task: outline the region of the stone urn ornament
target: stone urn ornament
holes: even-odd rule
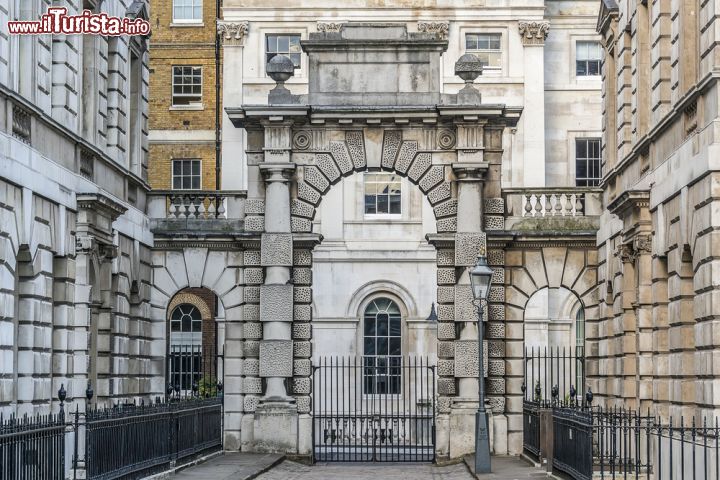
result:
[[[266,64],[266,73],[276,82],[276,86],[269,92],[268,101],[271,104],[287,104],[292,103],[292,94],[284,85],[287,80],[294,76],[295,67],[292,60],[288,57],[283,55],[276,55]]]
[[[481,104],[481,95],[479,91],[473,84],[476,79],[483,73],[483,65],[479,58],[473,54],[464,54],[455,62],[455,74],[461,78],[466,84],[464,88],[460,90],[457,96],[457,104]]]

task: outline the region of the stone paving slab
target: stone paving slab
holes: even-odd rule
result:
[[[475,477],[480,480],[513,480],[549,478],[548,474],[544,469],[532,465],[522,458],[513,456],[493,456],[491,459],[491,465],[492,473],[488,474],[481,474]],[[474,455],[469,455],[464,458],[466,464],[471,471],[474,471]]]
[[[285,461],[267,472],[257,477],[257,480],[473,480],[473,477],[463,463],[441,467],[429,464],[377,463],[331,463],[327,464],[319,463],[312,466],[304,465],[289,461]]]
[[[173,475],[165,477],[169,480],[248,480],[253,479],[272,468],[283,460],[283,456],[276,454],[260,454],[233,452],[223,454],[204,463],[184,469]]]

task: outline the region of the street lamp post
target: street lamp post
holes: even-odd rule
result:
[[[475,444],[475,473],[491,473],[491,467],[488,417],[485,407],[484,357],[484,346],[483,341],[484,333],[482,301],[488,299],[493,271],[488,265],[486,257],[482,255],[478,257],[476,265],[471,269],[469,273],[474,302],[478,312],[478,335],[479,369],[478,390],[479,403],[476,415]]]

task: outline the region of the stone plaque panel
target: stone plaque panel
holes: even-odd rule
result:
[[[260,363],[260,377],[293,377],[293,340],[265,340],[260,342],[260,349],[259,353]]]
[[[263,233],[261,245],[261,266],[292,266],[293,263],[292,234],[288,233]]]
[[[293,286],[288,284],[286,285],[264,285],[260,287],[260,320],[263,322],[274,321],[291,322],[293,319]]]

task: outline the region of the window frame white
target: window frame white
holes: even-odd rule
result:
[[[202,163],[201,159],[193,158],[174,158],[171,162],[171,189],[180,191],[185,190],[202,190]],[[197,162],[198,168],[198,174],[196,175],[192,173],[192,167],[193,163],[191,163],[191,171],[190,175],[185,175],[182,170],[184,169],[181,166],[181,173],[178,175],[175,174],[175,166],[176,162]],[[194,177],[198,177],[198,188],[175,188],[175,181],[177,177],[180,180],[181,186],[185,177],[189,177],[191,184]]]
[[[302,34],[297,32],[265,32],[263,37],[264,63],[266,65],[272,57],[269,57],[270,54],[277,55],[285,55],[292,59],[292,55],[297,55],[298,61],[297,65],[293,60],[295,71],[302,69],[302,61],[303,53],[300,47],[300,42],[302,39]],[[297,44],[300,49],[298,52],[290,52],[290,40],[288,40],[288,52],[283,52],[279,51],[278,40],[276,40],[281,37],[285,37],[289,39],[292,37],[297,37]],[[276,46],[275,47],[276,51],[272,52],[269,51],[270,43],[269,41],[271,37],[275,37]]]
[[[602,65],[602,46],[600,42],[596,40],[579,38],[575,40],[574,51],[575,55],[574,56],[575,60],[574,65],[574,74],[577,79],[595,79],[600,78]],[[587,58],[581,59],[580,54],[582,45],[588,46],[592,43],[598,53],[597,58],[590,58],[589,53]],[[597,74],[590,74],[588,68],[589,62],[597,62]],[[578,62],[585,62],[586,70],[586,74],[578,74]]]
[[[386,172],[375,171],[371,172],[365,172],[362,177],[362,210],[365,218],[380,219],[384,218],[391,219],[397,219],[402,218],[405,205],[403,198],[403,180],[401,176],[392,172]],[[366,209],[366,205],[368,193],[368,183],[376,185],[381,184],[398,184],[398,193],[394,194],[382,194],[388,196],[387,207],[387,212],[378,212],[378,193],[374,192],[375,198],[375,213],[367,213]],[[391,207],[390,196],[397,197],[399,204],[399,212],[395,213],[390,213]],[[382,176],[388,177],[388,181],[369,181],[369,177],[380,177]]]
[[[171,65],[171,108],[178,109],[193,109],[202,108],[203,104],[203,65]],[[177,85],[175,80],[178,76],[182,78],[188,76],[192,78],[198,77],[200,80],[199,87],[200,91],[199,94],[192,93],[188,94],[183,93],[177,94],[175,92],[175,87],[180,86],[181,88],[186,86],[195,87],[194,83],[187,84],[183,82]],[[198,100],[194,102],[184,103],[175,103],[176,97],[180,98],[184,97],[188,98],[197,96]],[[183,69],[199,69],[199,75],[194,72],[188,75],[184,73],[176,74],[176,69]]]
[[[402,395],[403,375],[403,353],[404,349],[403,312],[400,304],[390,296],[378,295],[369,299],[365,304],[362,310],[362,320],[361,324],[362,332],[361,338],[362,378],[362,392],[364,397],[371,397],[379,395],[388,396],[398,396]],[[399,382],[394,384],[389,382],[383,384],[388,387],[388,391],[377,391],[378,383],[374,380],[372,391],[368,392],[366,380],[368,376],[365,370],[369,367],[374,368],[373,379],[377,378],[378,368],[385,368],[388,373],[383,377],[398,377]],[[385,335],[378,335],[377,322],[375,325],[374,334],[367,334],[368,311],[373,304],[378,310],[373,319],[376,323],[378,315],[383,314],[388,315],[387,322],[387,331]],[[384,337],[387,341],[387,354],[377,355],[377,340]],[[374,354],[366,354],[366,341],[369,337],[374,339]],[[393,338],[398,339],[400,352],[396,354],[390,354],[391,342]],[[398,323],[397,334],[391,335],[391,325],[394,318]],[[384,310],[379,309],[378,301],[388,301],[387,305]],[[385,367],[378,367],[378,358],[385,359]],[[399,391],[393,391],[390,387],[392,385],[399,386]],[[392,368],[396,368],[399,374],[389,374]],[[392,306],[398,313],[388,313]],[[372,366],[368,364],[368,359],[374,359]],[[395,358],[395,362],[390,361]]]
[[[203,0],[172,0],[171,6],[172,12],[172,22],[175,24],[203,24]],[[190,8],[193,13],[191,18],[179,18],[175,15],[178,8],[185,9]],[[199,18],[195,18],[195,12],[197,8],[200,11]],[[182,2],[184,4],[179,6],[175,4]],[[190,6],[187,5],[189,2]]]
[[[496,31],[467,31],[463,33],[462,40],[463,41],[462,48],[465,53],[474,54],[482,61],[482,58],[477,54],[498,53],[498,65],[494,66],[488,65],[483,67],[483,71],[494,72],[501,72],[503,68],[504,55],[503,42],[503,33]],[[476,48],[474,49],[468,48],[468,36],[474,36],[479,37],[483,36],[492,37],[497,37],[498,45],[498,49],[482,48]]]

